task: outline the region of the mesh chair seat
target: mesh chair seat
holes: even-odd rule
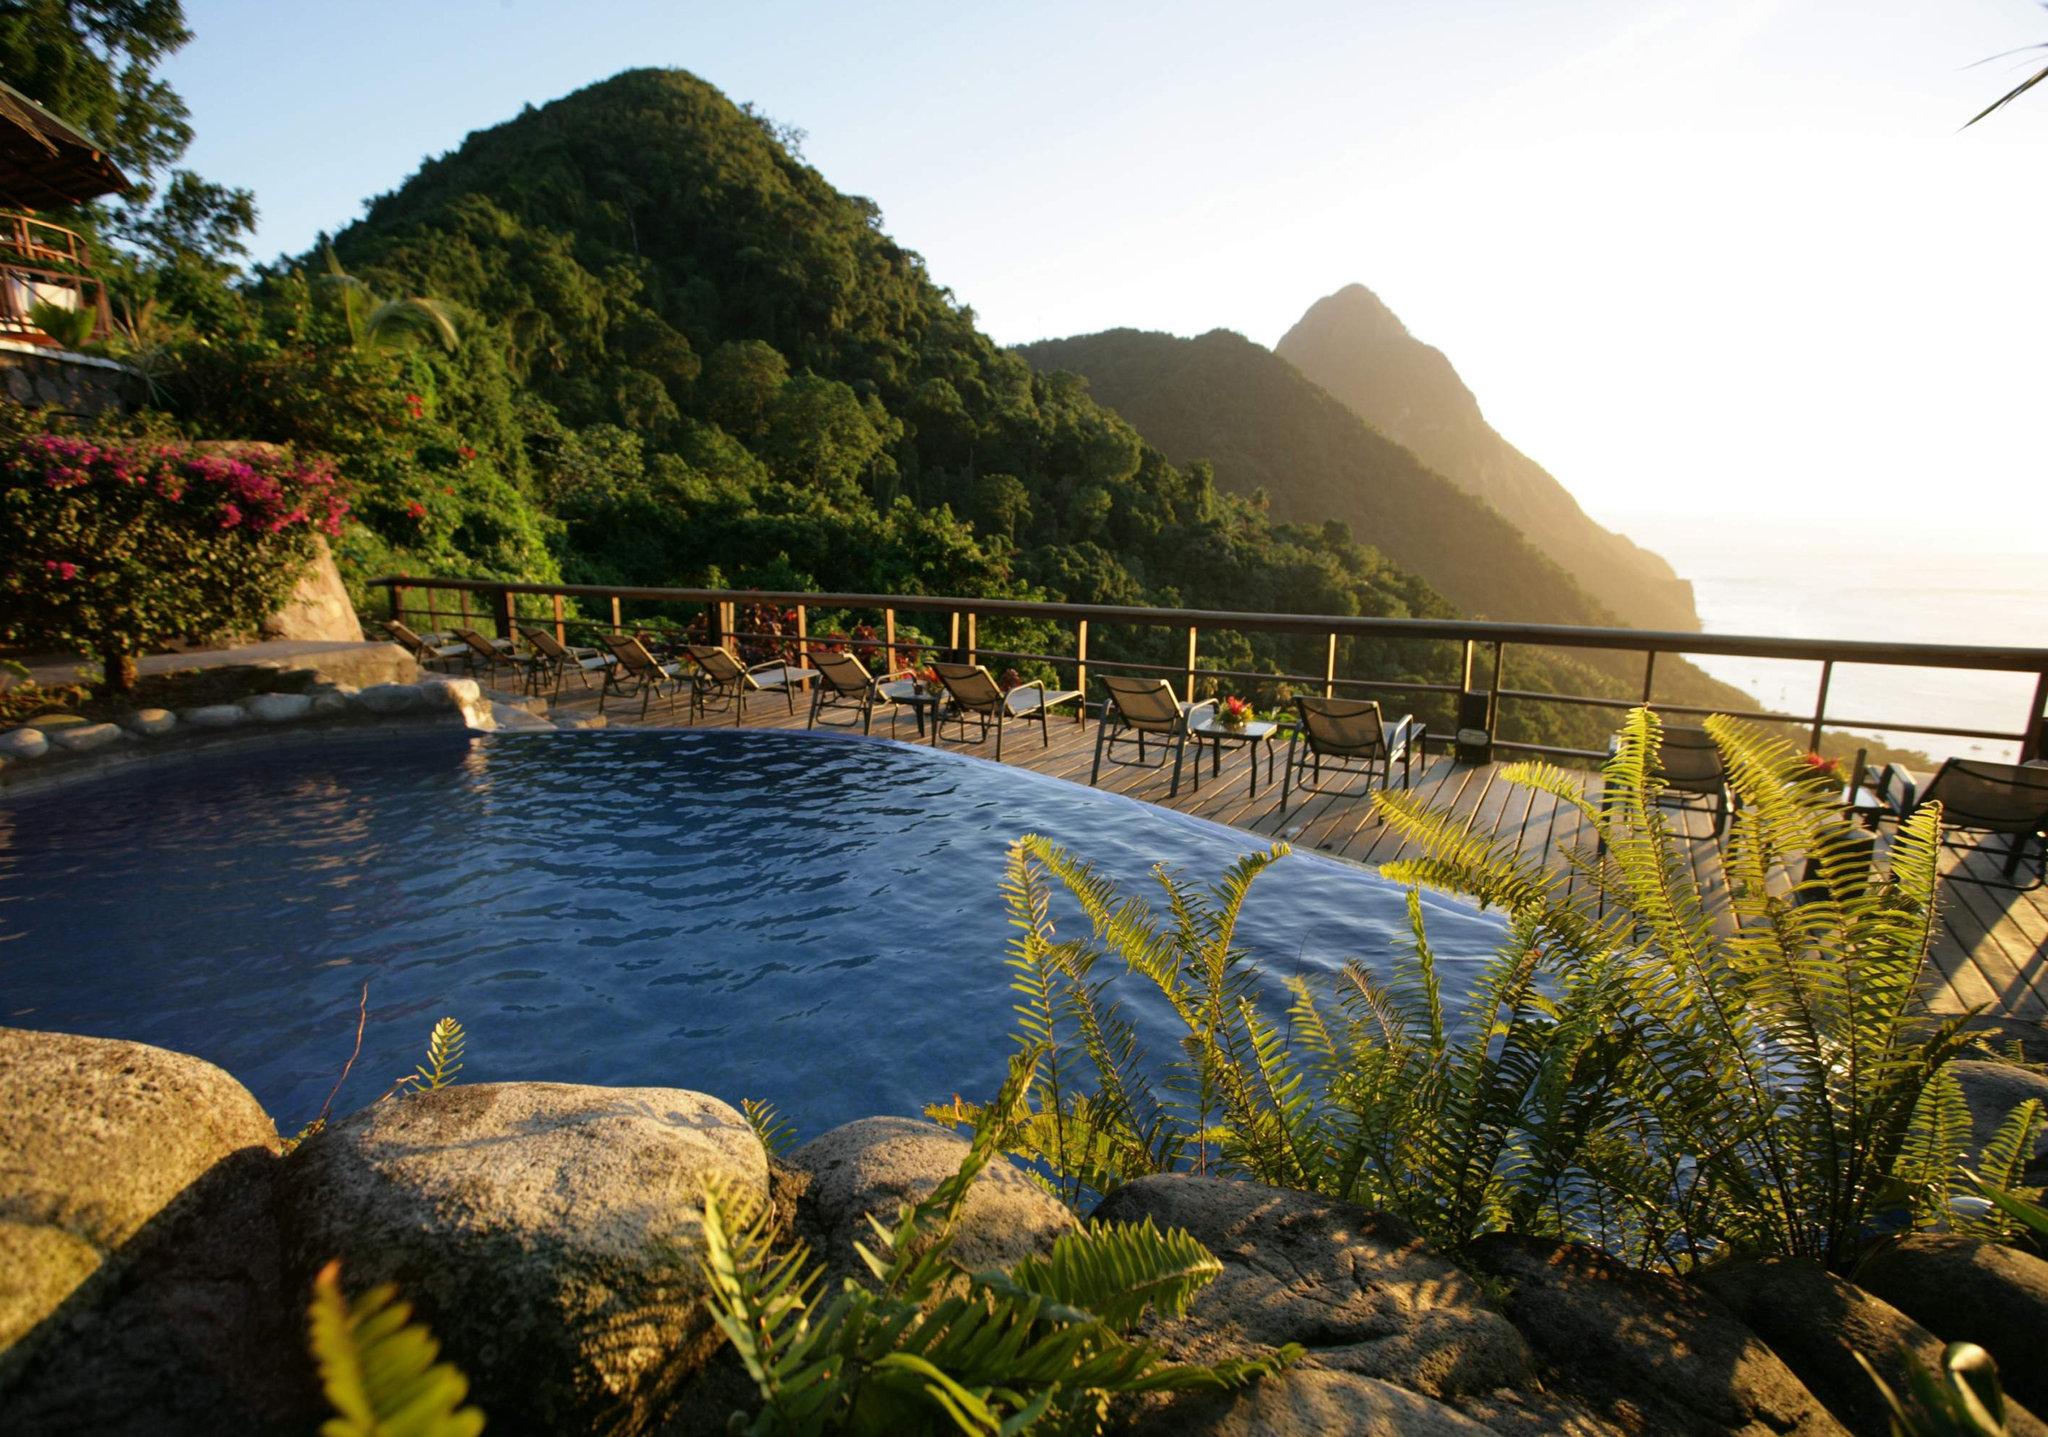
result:
[[[1214,711],[1214,701],[1181,702],[1168,680],[1109,675],[1102,679],[1107,696],[1100,718],[1090,783],[1096,784],[1105,758],[1114,765],[1132,763],[1116,757],[1115,748],[1118,743],[1136,743],[1137,765],[1163,767],[1170,755],[1173,773],[1168,796],[1177,794],[1189,732],[1200,717]],[[1145,744],[1148,737],[1159,740],[1162,754],[1157,765],[1146,764]]]
[[[744,665],[732,651],[721,646],[692,644],[685,646],[684,655],[699,671],[698,681],[692,686],[692,721],[711,709],[731,705],[736,726],[743,722],[746,700],[754,692],[783,692],[789,712],[794,715],[794,689],[816,677],[816,670],[771,661],[751,666]]]
[[[1409,714],[1391,722],[1385,719],[1379,704],[1372,700],[1296,695],[1297,726],[1290,737],[1282,784],[1281,807],[1284,811],[1294,791],[1323,792],[1322,775],[1325,765],[1344,775],[1364,778],[1368,792],[1377,777],[1382,788],[1390,787],[1392,767],[1398,762],[1403,768],[1404,787],[1412,786],[1412,762],[1426,742],[1426,729]]]
[[[2048,769],[2027,765],[1951,758],[1945,762],[1918,798],[1918,804],[1940,803],[1943,829],[2002,836],[2009,840],[1999,886],[2030,889],[2048,881]],[[2036,845],[2040,854],[2035,881],[2022,885],[2016,881],[2028,844]],[[1987,884],[1992,882],[1957,869],[1949,873],[1951,880]]]
[[[641,718],[645,718],[652,698],[668,690],[671,697],[677,696],[688,681],[680,661],[658,661],[639,638],[618,634],[607,634],[604,641],[616,661],[604,670],[598,712],[603,713],[606,698],[615,693],[622,697],[638,696],[642,699]]]
[[[857,722],[865,733],[871,733],[874,707],[885,697],[881,683],[898,675],[873,676],[859,657],[851,653],[818,652],[808,656],[817,676],[813,689],[812,707],[807,727],[814,727],[821,722],[850,727]],[[852,716],[843,721],[827,718],[826,714],[852,709]]]
[[[984,665],[937,661],[931,667],[946,689],[950,701],[948,713],[934,713],[930,740],[936,745],[948,716],[960,722],[964,741],[967,718],[979,720],[980,740],[984,742],[993,726],[997,761],[1001,760],[1004,730],[1008,720],[1038,721],[1043,747],[1049,747],[1049,711],[1054,705],[1080,698],[1079,690],[1049,691],[1042,681],[1032,680],[1006,692]]]

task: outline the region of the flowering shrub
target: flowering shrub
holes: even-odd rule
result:
[[[316,533],[337,534],[348,508],[331,468],[265,445],[207,449],[162,443],[123,443],[43,433],[0,449],[0,639],[78,648],[100,659],[111,690],[132,690],[137,656],[158,642],[184,635],[253,628],[286,598],[311,555]]]

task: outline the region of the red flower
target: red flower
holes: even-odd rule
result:
[[[408,515],[416,520],[423,520],[426,515],[427,511],[423,503],[417,500],[410,502],[407,508]]]
[[[45,561],[45,569],[60,580],[68,581],[76,577],[77,567],[74,563],[59,561]]]
[[[474,448],[467,446],[462,446],[457,451],[460,457],[466,461],[474,460],[477,456],[477,452]]]

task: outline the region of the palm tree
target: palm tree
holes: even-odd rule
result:
[[[359,350],[400,348],[430,337],[452,352],[460,343],[459,333],[446,304],[423,295],[381,300],[365,281],[346,272],[330,245],[323,249],[328,272],[320,278],[338,292],[353,347]]]

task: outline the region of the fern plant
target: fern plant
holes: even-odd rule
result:
[[[451,1016],[445,1016],[437,1021],[430,1033],[426,1064],[416,1067],[414,1075],[406,1080],[422,1090],[440,1089],[452,1085],[463,1066],[462,1060],[466,1045],[466,1034],[459,1022]]]
[[[1987,1194],[1987,1188],[2004,1192],[2021,1187],[2026,1165],[2044,1123],[2040,1102],[2029,1099],[2009,1111],[1979,1155],[1974,1175],[1963,1166],[1973,1135],[1970,1115],[1960,1082],[1951,1070],[1943,1069],[1923,1089],[1908,1136],[1894,1169],[1895,1195],[1906,1208],[1913,1226],[1923,1230],[1936,1228],[2010,1242],[2027,1228],[2013,1213]]]
[[[795,1127],[770,1102],[749,1098],[741,1101],[742,1114],[767,1152],[772,1156],[779,1157],[791,1147],[795,1140]]]
[[[336,1415],[322,1423],[322,1437],[474,1437],[484,1429],[485,1417],[476,1407],[463,1405],[469,1388],[466,1378],[452,1364],[438,1363],[439,1345],[424,1325],[413,1322],[411,1305],[399,1300],[395,1285],[380,1285],[351,1303],[341,1288],[339,1261],[332,1261],[317,1274],[309,1314],[309,1345],[319,1370],[323,1390]]]
[[[1062,1235],[1047,1257],[1024,1260],[1006,1271],[968,1272],[949,1256],[955,1227],[972,1183],[1005,1146],[1007,1127],[1038,1075],[1042,1052],[1034,1047],[1016,1055],[1004,1088],[980,1116],[960,1168],[918,1204],[902,1206],[893,1225],[871,1217],[875,1243],[858,1247],[873,1283],[848,1280],[827,1298],[821,1273],[800,1241],[778,1251],[765,1204],[713,1189],[704,1198],[704,1258],[714,1316],[760,1392],[762,1405],[750,1429],[758,1433],[960,1431],[977,1434],[1104,1431],[1114,1397],[1148,1392],[1240,1386],[1299,1358],[1293,1346],[1268,1358],[1177,1366],[1129,1333],[1149,1308],[1175,1316],[1221,1269],[1215,1258],[1188,1234],[1142,1225],[1101,1225]]]
[[[1921,1094],[1959,1044],[1962,1019],[1918,1021],[1910,1010],[1933,924],[1939,814],[1925,810],[1903,824],[1881,875],[1797,750],[1726,720],[1708,721],[1738,800],[1724,864],[1731,888],[1723,905],[1704,893],[1659,801],[1657,718],[1641,710],[1630,715],[1605,774],[1604,802],[1587,800],[1581,775],[1538,764],[1509,766],[1508,779],[1548,791],[1583,816],[1591,837],[1558,872],[1404,793],[1375,795],[1379,812],[1422,851],[1387,876],[1459,892],[1507,911],[1508,937],[1462,1002],[1446,1000],[1416,892],[1405,941],[1380,973],[1353,961],[1323,990],[1292,980],[1284,1019],[1261,1010],[1235,933],[1248,887],[1286,848],[1246,856],[1206,891],[1156,870],[1165,913],[1127,896],[1058,845],[1029,835],[1012,847],[1004,883],[1020,1044],[1046,1056],[1006,1140],[1076,1204],[1144,1172],[1222,1171],[1392,1209],[1447,1247],[1497,1228],[1590,1240],[1635,1263],[1685,1267],[1720,1249],[1782,1253],[1847,1266],[1913,1144],[1949,1148]],[[1172,1054],[1144,1053],[1112,979],[1129,978],[1162,1000],[1182,1031]],[[1055,883],[1079,905],[1089,936],[1061,939],[1050,918]],[[979,1121],[985,1110],[957,1099],[927,1112],[954,1123]],[[1787,879],[1793,862],[1811,860],[1810,877]]]

